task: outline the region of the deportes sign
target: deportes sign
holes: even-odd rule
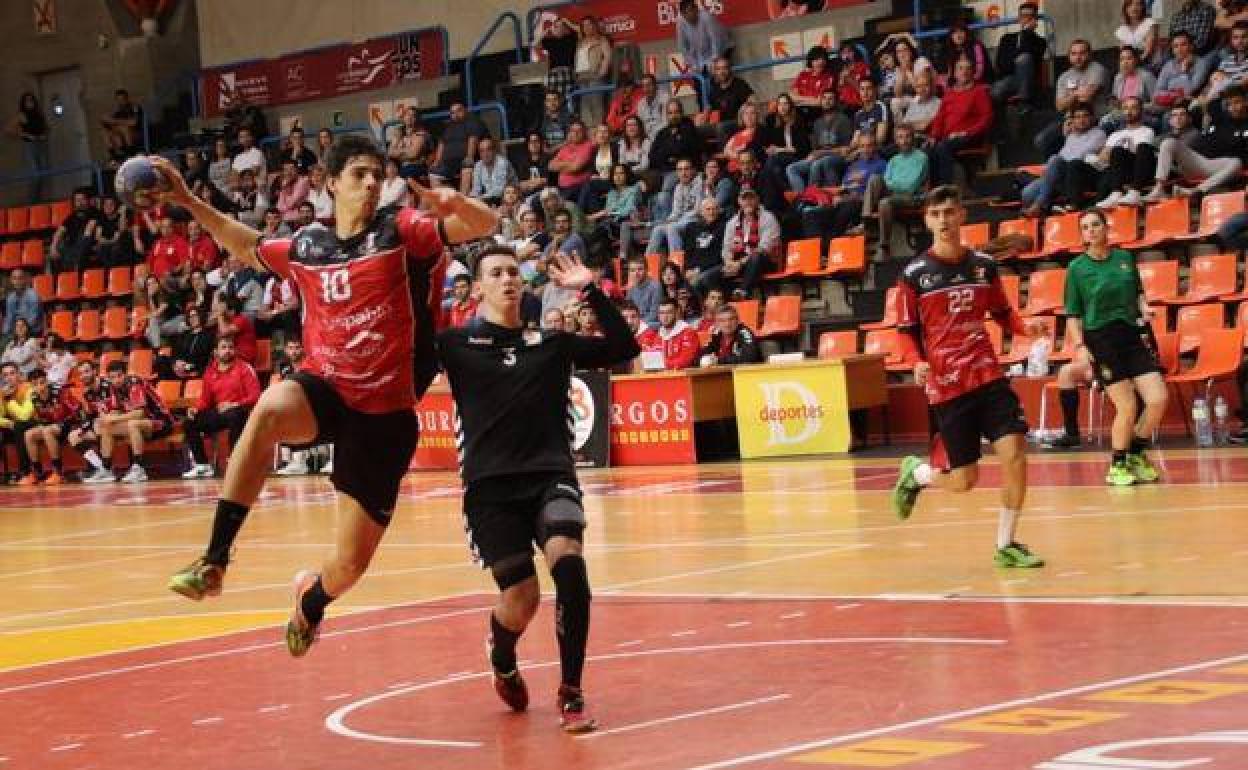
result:
[[[220,115],[235,106],[250,104],[265,107],[301,102],[384,88],[413,80],[435,78],[441,75],[446,54],[442,36],[438,30],[428,29],[367,40],[361,43],[337,45],[305,52],[298,52],[276,59],[255,61],[205,70],[201,74],[204,113],[208,118]]]
[[[687,464],[696,462],[692,400],[692,386],[688,377],[675,373],[671,376],[655,376],[618,378],[612,382],[611,425],[611,459],[613,465],[642,465]]]
[[[742,458],[786,456],[848,451],[851,436],[848,419],[848,405],[844,368],[836,365],[799,365],[792,366],[770,365],[738,367],[733,374],[738,430]]]

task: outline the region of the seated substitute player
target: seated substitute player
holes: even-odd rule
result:
[[[495,231],[498,218],[487,206],[447,189],[429,191],[414,185],[428,211],[379,205],[384,159],[371,139],[348,135],[337,139],[327,155],[328,186],[334,197],[334,229],[313,222],[292,237],[261,241],[259,232],[227,216],[192,194],[175,167],[157,157],[151,160],[170,181],[165,200],[185,208],[227,251],[247,264],[294,281],[302,298],[306,354],[299,371],[267,389],[258,401],[230,458],[206,553],[170,578],[169,589],[196,600],[219,594],[233,544],[264,483],[274,445],[309,445],[334,442],[337,452],[331,480],[346,501],[336,548],[318,575],[302,572],[296,575],[294,607],[286,631],[287,650],[295,657],[304,655],[316,639],[327,605],[361,579],[384,534],[419,435],[413,407],[437,371],[434,335],[447,245],[483,237]]]
[[[484,249],[476,264],[475,277],[481,287],[482,301],[478,317],[463,328],[443,331],[437,340],[460,420],[459,433],[466,527],[474,557],[491,572],[502,594],[490,618],[489,646],[495,689],[504,702],[518,712],[527,708],[529,695],[517,666],[516,644],[538,609],[541,597],[532,554],[534,542],[543,552],[556,589],[555,614],[562,675],[558,698],[563,730],[576,734],[596,727],[585,706],[581,683],[588,632],[591,595],[582,548],[585,517],[569,439],[569,393],[572,368],[607,368],[637,356],[641,350],[621,314],[593,281],[593,274],[576,256],[556,255],[547,270],[556,287],[580,293],[599,318],[604,337],[577,336],[558,330],[525,330],[520,311],[523,283],[515,252],[502,246]]]
[[[59,437],[61,432],[60,425],[70,414],[72,410],[62,399],[62,389],[51,384],[45,370],[36,367],[29,375],[36,425],[27,431],[24,438],[28,455],[31,461],[31,473],[18,483],[25,485],[43,484],[56,485],[63,483],[63,467],[61,458]],[[43,466],[39,458],[39,445],[44,444],[52,471],[45,476]],[[67,388],[64,394],[72,398],[72,391]]]
[[[130,443],[131,463],[126,473],[120,480],[126,483],[139,483],[149,480],[143,465],[145,441],[165,438],[172,433],[174,422],[168,407],[153,385],[138,376],[127,375],[125,361],[113,361],[107,367],[106,374],[109,386],[109,395],[95,423],[106,473],[112,475],[113,450],[115,438],[127,438]]]
[[[83,483],[115,483],[116,475],[107,468],[97,448],[99,443],[97,419],[107,411],[107,405],[111,396],[111,387],[108,381],[100,377],[97,366],[92,360],[78,363],[79,386],[77,390],[70,388],[61,389],[67,416],[59,427],[48,434],[55,438],[63,437],[76,450],[80,452],[92,471],[82,477]]]
[[[1013,538],[1026,490],[1025,423],[1020,402],[1006,380],[983,322],[987,314],[1017,334],[1041,334],[1045,328],[1038,322],[1026,325],[1006,298],[993,258],[962,246],[960,228],[967,216],[957,187],[945,185],[928,192],[924,204],[924,220],[933,238],[932,248],[909,263],[898,280],[898,339],[906,360],[915,361],[915,382],[925,387],[935,434],[931,465],[914,456],[904,458],[892,498],[894,510],[901,519],[909,518],[921,489],[929,485],[960,493],[973,489],[978,481],[981,437],[991,442],[1000,462],[1004,479],[994,562],[1003,567],[1041,567],[1044,562]]]

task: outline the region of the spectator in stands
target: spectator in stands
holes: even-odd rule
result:
[[[28,431],[37,426],[35,405],[33,399],[33,390],[25,378],[25,373],[14,362],[5,362],[0,368],[0,429],[5,437],[16,445],[19,463],[17,478],[25,485],[32,484],[31,475],[31,459],[28,451],[27,438]],[[7,459],[4,464],[7,468]]]
[[[592,176],[593,158],[595,150],[594,142],[589,141],[584,123],[575,119],[569,126],[568,139],[555,153],[548,165],[549,170],[558,173],[557,184],[561,195],[568,201],[578,201],[582,189]]]
[[[678,303],[673,299],[664,299],[659,302],[657,312],[659,346],[663,353],[665,369],[671,371],[686,369],[696,366],[701,346],[697,333],[686,321],[681,318]]]
[[[697,0],[681,0],[679,7],[680,16],[677,20],[677,35],[678,49],[690,71],[694,73],[708,74],[716,58],[723,57],[731,59],[732,43],[728,33],[712,13],[701,11]]]
[[[276,209],[284,222],[293,222],[298,219],[298,207],[307,200],[310,192],[310,183],[308,177],[300,173],[298,162],[293,159],[287,158],[283,160],[278,185],[279,190],[277,198]]]
[[[479,298],[473,295],[473,284],[472,277],[466,273],[455,276],[452,286],[451,303],[447,309],[442,323],[445,328],[460,328],[466,326],[476,317],[478,308],[480,303]]]
[[[714,134],[721,139],[731,135],[736,131],[737,125],[736,117],[743,105],[752,99],[754,91],[745,81],[733,73],[730,60],[720,55],[713,61],[710,80],[708,86],[708,110],[719,112],[719,121],[716,125]],[[827,69],[827,55],[824,51],[824,68]]]
[[[53,236],[49,250],[49,256],[52,268],[57,272],[76,270],[80,268],[92,245],[88,230],[89,224],[97,218],[97,212],[91,207],[88,194],[82,190],[75,190],[72,196],[72,210],[59,225]]]
[[[668,95],[659,91],[656,77],[652,74],[646,73],[641,80],[643,95],[637,104],[636,113],[643,123],[647,137],[654,138],[668,123],[668,117],[667,106],[670,100]]]
[[[802,230],[805,237],[820,237],[825,245],[829,239],[859,231],[864,218],[874,212],[883,187],[883,179],[887,170],[887,164],[879,154],[874,138],[869,133],[859,137],[856,158],[850,165],[841,183],[841,195],[835,203],[804,208],[801,213]]]
[[[1248,79],[1248,19],[1236,23],[1230,31],[1228,46],[1219,53],[1219,59],[1217,70],[1226,76],[1224,89],[1233,85],[1244,85]]]
[[[577,44],[575,60],[575,72],[578,87],[583,88],[609,85],[612,60],[612,44],[609,38],[603,34],[599,21],[594,15],[585,15],[580,22],[580,38]],[[605,117],[609,94],[605,92],[593,101],[602,105],[598,118]]]
[[[567,212],[571,219],[571,228],[574,233],[583,234],[588,231],[583,213],[575,203],[567,200],[561,195],[558,188],[552,186],[544,189],[538,197],[544,220],[553,226],[554,218],[560,211]]]
[[[263,188],[267,187],[267,161],[263,152],[256,144],[254,135],[251,129],[244,128],[239,130],[238,135],[240,149],[233,159],[232,164],[232,171],[241,177],[244,171],[250,170],[254,175],[258,187]]]
[[[1248,0],[1218,0],[1217,14],[1215,24],[1216,29],[1223,32],[1230,30],[1237,21],[1248,20]]]
[[[1171,17],[1169,39],[1173,42],[1181,33],[1186,35],[1200,64],[1191,77],[1202,87],[1216,64],[1216,47],[1219,40],[1215,26],[1217,17],[1216,10],[1202,0],[1183,0],[1182,6]]]
[[[701,304],[702,317],[693,325],[699,335],[709,335],[715,327],[717,309],[725,305],[724,292],[721,288],[715,287],[707,290]]]
[[[735,122],[736,130],[728,139],[723,146],[722,151],[725,157],[729,159],[729,170],[735,173],[738,169],[737,159],[743,151],[748,151],[757,156],[763,154],[763,147],[762,143],[764,134],[760,113],[759,104],[748,102],[740,108]]]
[[[1160,143],[1157,165],[1157,185],[1145,200],[1151,203],[1164,195],[1164,184],[1175,165],[1185,178],[1198,178],[1203,180],[1194,188],[1175,185],[1173,193],[1185,197],[1207,193],[1232,181],[1248,161],[1248,98],[1243,87],[1235,86],[1226,91],[1223,98],[1224,108],[1211,115],[1211,123],[1189,147],[1175,138],[1167,138]]]
[[[624,223],[635,221],[639,213],[641,198],[641,188],[628,167],[622,164],[616,164],[611,172],[612,186],[608,192],[603,207],[587,216],[587,220],[595,225],[595,230],[599,236],[620,243],[619,254],[620,258],[627,258],[629,254],[620,233]]]
[[[895,37],[891,35],[889,42],[896,65],[896,75],[892,97],[903,101],[915,94],[915,81],[920,73],[927,72],[930,77],[935,75],[930,61],[919,54],[914,41],[907,32]],[[893,112],[900,112],[895,106]]]
[[[294,162],[300,176],[304,176],[309,173],[310,168],[318,162],[316,154],[304,145],[305,137],[303,129],[298,126],[293,126],[288,135],[286,147],[282,151],[279,157],[279,162],[284,163],[289,160]]]
[[[714,330],[708,343],[702,350],[701,362],[703,366],[759,363],[763,361],[762,351],[754,331],[741,322],[737,309],[732,304],[722,304],[715,310],[714,321]]]
[[[150,249],[146,260],[151,276],[157,279],[161,285],[174,290],[184,284],[189,268],[191,252],[189,242],[176,227],[172,217],[164,216],[159,221],[159,237]]]
[[[48,138],[49,130],[47,119],[35,95],[28,91],[20,95],[18,109],[9,127],[9,131],[22,142],[30,174],[38,174],[47,171],[50,167]],[[37,201],[42,198],[43,180],[40,176],[32,180],[28,196],[31,201]]]
[[[1107,171],[1102,177],[1100,188],[1103,198],[1097,205],[1107,209],[1119,205],[1138,206],[1142,204],[1142,190],[1149,187],[1155,177],[1157,158],[1157,139],[1153,128],[1143,123],[1143,103],[1139,98],[1129,97],[1122,102],[1124,126],[1110,135],[1100,153],[1099,166]]]
[[[583,212],[591,213],[601,209],[606,196],[613,186],[612,174],[616,161],[617,150],[611,136],[610,129],[604,124],[600,124],[592,131],[591,176],[584,184],[578,197],[578,204]]]
[[[565,99],[575,80],[574,71],[578,41],[578,31],[573,22],[565,18],[556,18],[551,28],[542,35],[540,46],[546,53],[548,65],[548,73],[546,79],[546,88],[559,94],[561,100]]]
[[[520,150],[517,160],[513,167],[517,170],[519,178],[519,186],[523,195],[528,196],[532,205],[532,197],[540,193],[548,185],[550,176],[549,165],[550,156],[547,152],[541,135],[537,133],[530,133]]]
[[[318,163],[311,167],[309,175],[309,187],[308,200],[313,206],[315,219],[323,223],[332,222],[334,214],[333,203],[333,197],[328,188],[326,175],[324,166]]]
[[[44,371],[52,385],[59,387],[65,385],[76,362],[75,356],[67,350],[63,339],[55,333],[48,333],[45,338],[45,343],[38,357],[38,367]]]
[[[655,222],[650,234],[647,252],[665,254],[683,249],[681,230],[696,218],[699,204],[705,193],[705,188],[693,160],[686,158],[680,160],[676,166],[677,182],[669,193],[661,193],[661,201],[655,206]],[[629,236],[622,234],[621,241]],[[629,228],[624,228],[625,233],[629,233]]]
[[[793,81],[789,93],[792,100],[799,108],[803,108],[803,117],[811,121],[822,112],[822,97],[824,93],[835,90],[836,82],[836,74],[831,71],[827,50],[822,46],[814,46],[806,53],[806,66]]]
[[[675,172],[678,162],[684,159],[695,162],[702,157],[702,146],[695,127],[691,120],[685,116],[681,103],[677,100],[669,100],[666,106],[667,124],[653,136],[649,167],[652,171],[664,174],[662,189],[669,190],[675,185],[677,176]]]
[[[328,128],[320,128],[317,134],[317,147],[316,152],[319,162],[323,165],[332,146],[334,141],[333,132]]]
[[[239,258],[228,254],[221,271],[222,282],[216,296],[219,301],[213,315],[221,315],[221,303],[228,298],[238,299],[241,305],[240,312],[254,320],[258,311],[263,304],[263,287],[258,278],[256,271],[245,265]]]
[[[131,263],[128,252],[122,249],[124,241],[122,235],[128,233],[127,211],[112,196],[106,196],[100,199],[100,210],[93,221],[92,234],[93,244],[90,250],[94,253],[99,263],[106,267],[113,267]]]
[[[703,197],[711,197],[715,199],[722,211],[731,211],[735,209],[737,187],[733,178],[725,172],[724,161],[714,155],[706,160],[701,177],[703,188]]]
[[[198,149],[190,148],[183,152],[183,177],[194,194],[206,200],[212,200],[212,196],[215,189],[212,185],[208,170]]]
[[[681,291],[691,288],[681,268],[675,262],[665,261],[660,268],[659,278],[660,292],[660,299],[678,300]],[[681,318],[686,317],[682,310]]]
[[[208,177],[214,188],[223,196],[228,196],[232,189],[232,161],[227,140],[221,136],[213,141],[212,159],[208,167]]]
[[[544,143],[547,147],[554,148],[560,146],[567,140],[569,127],[572,121],[572,117],[566,108],[562,93],[553,89],[547,91],[544,98],[544,110],[539,130]]]
[[[530,207],[526,207],[521,210],[518,217],[519,231],[513,239],[504,242],[516,251],[517,258],[521,265],[521,271],[527,283],[533,278],[530,269],[529,262],[536,259],[544,250],[550,239],[549,235],[544,230],[541,212]]]
[[[1039,68],[1047,49],[1047,40],[1038,32],[1039,10],[1035,2],[1028,1],[1020,4],[1018,10],[1019,31],[1003,35],[998,45],[996,56],[996,69],[998,78],[992,88],[993,101],[1000,103],[1011,97],[1016,97],[1023,105],[1030,105],[1040,84],[1038,80]]]
[[[877,147],[883,147],[889,143],[891,132],[891,114],[888,106],[878,99],[878,86],[873,80],[868,77],[862,79],[858,85],[858,107],[854,114],[853,123],[856,139],[867,134],[874,136]]]
[[[176,292],[157,279],[156,275],[150,275],[145,282],[145,293],[149,312],[145,337],[151,348],[157,350],[163,346],[165,342],[185,332],[188,328],[183,309]]]
[[[722,271],[723,259],[723,240],[727,217],[715,197],[703,197],[698,208],[698,218],[686,226],[682,237],[685,248],[685,277],[701,297],[705,296],[713,281],[717,281]]]
[[[233,339],[237,356],[247,363],[254,365],[257,357],[257,337],[252,319],[245,314],[242,300],[237,296],[226,296],[219,304],[219,313],[216,323],[218,338],[229,338]]]
[[[187,330],[173,339],[171,356],[158,355],[155,362],[155,369],[162,379],[184,379],[201,377],[211,360],[216,343],[216,336],[211,327],[206,324],[206,317],[200,306],[188,305],[185,312]]]
[[[1169,41],[1173,57],[1165,63],[1157,80],[1153,101],[1157,109],[1164,109],[1177,103],[1190,101],[1199,94],[1208,78],[1211,67],[1206,69],[1195,53],[1190,35],[1185,32],[1179,32]]]
[[[648,273],[646,259],[635,256],[628,259],[626,266],[626,277],[625,281],[626,299],[636,307],[642,318],[648,324],[653,324],[657,322],[658,316],[658,305],[662,295],[661,287]]]
[[[304,227],[308,226],[316,221],[315,212],[315,206],[310,201],[306,200],[298,206],[295,221],[290,224],[292,232],[297,232]]]
[[[263,237],[268,238],[277,238],[288,237],[293,234],[291,228],[282,218],[281,212],[275,208],[271,208],[265,211],[264,218],[260,229]]]
[[[879,258],[885,260],[891,257],[891,244],[896,208],[918,206],[928,182],[929,162],[927,154],[916,147],[914,130],[909,126],[903,124],[897,126],[894,134],[898,151],[889,159],[883,178],[884,194],[878,202],[879,226]]]
[[[637,105],[644,96],[644,92],[641,84],[635,81],[631,71],[622,71],[619,75],[619,81],[609,104],[605,122],[613,134],[622,134],[625,126],[625,121],[636,114]]]
[[[862,81],[871,78],[871,70],[867,63],[860,59],[858,51],[852,44],[843,43],[839,49],[838,56],[840,67],[837,77],[837,84],[838,100],[848,109],[856,110],[863,106],[860,85]]]
[[[236,357],[233,340],[224,337],[216,342],[214,361],[204,372],[203,385],[200,396],[194,407],[189,408],[184,426],[186,441],[194,464],[182,477],[186,479],[211,478],[214,474],[214,466],[210,463],[204,441],[206,437],[213,438],[222,431],[226,431],[231,448],[237,444],[247,420],[261,393],[259,380],[252,366]]]
[[[32,333],[31,326],[25,318],[18,317],[12,325],[12,329],[2,355],[0,355],[0,362],[14,364],[24,373],[28,373],[38,365],[39,341]]]
[[[734,297],[744,298],[754,291],[760,276],[770,268],[773,260],[779,256],[781,245],[780,225],[774,214],[761,207],[758,192],[746,187],[738,195],[738,213],[728,221],[724,233],[722,276],[724,284],[732,286]]]
[[[812,149],[805,159],[796,160],[787,167],[786,175],[790,191],[800,194],[810,185],[821,187],[835,185],[834,173],[842,166],[838,161],[849,152],[853,133],[853,126],[849,119],[836,105],[836,90],[829,89],[823,93],[821,102],[822,114],[815,120],[811,134]],[[832,156],[839,156],[836,161],[827,160]]]
[[[405,179],[410,178],[422,179],[428,176],[428,160],[433,148],[433,141],[427,129],[421,124],[418,112],[415,107],[409,106],[403,109],[402,123],[398,128],[397,136],[391,141],[387,156],[399,163],[400,173]]]
[[[545,266],[551,262],[558,253],[584,261],[589,252],[586,243],[579,233],[573,231],[573,217],[567,209],[560,209],[552,215],[553,230],[550,241],[544,249],[542,257],[538,262],[538,270],[545,275]],[[552,307],[563,308],[580,293],[569,289],[561,289],[551,284],[546,284],[542,295],[542,313]]]
[[[451,103],[449,121],[445,127],[436,151],[430,174],[432,178],[466,193],[471,183],[471,173],[477,158],[477,144],[480,139],[488,135],[488,131],[470,111],[461,99]]]
[[[783,190],[788,188],[786,171],[790,163],[808,156],[811,150],[810,131],[804,124],[791,97],[787,94],[781,94],[776,100],[776,112],[765,121],[761,142],[766,158],[764,166],[764,187],[760,192],[765,206],[774,212],[784,210]]]
[[[955,80],[958,61],[964,57],[972,63],[972,79],[975,84],[991,85],[994,78],[991,58],[984,44],[975,37],[964,18],[958,18],[951,22],[939,70],[941,81],[947,86]]]
[[[1096,170],[1084,160],[1090,155],[1098,155],[1106,143],[1106,136],[1103,130],[1093,124],[1093,110],[1088,104],[1080,103],[1073,107],[1067,120],[1065,140],[1058,154],[1047,161],[1043,175],[1026,186],[1022,192],[1023,214],[1030,217],[1041,216],[1047,212],[1055,195],[1065,192],[1069,206],[1081,209],[1083,192],[1095,190]]]
[[[1059,116],[1057,120],[1039,132],[1035,139],[1035,145],[1045,157],[1059,154],[1069,127],[1071,109],[1077,104],[1088,104],[1096,117],[1105,113],[1110,82],[1107,71],[1100,63],[1091,60],[1091,45],[1086,40],[1076,39],[1069,45],[1068,54],[1070,67],[1057,78],[1055,89],[1055,103]]]
[[[389,158],[385,163],[378,204],[378,208],[392,206],[403,207],[409,205],[411,197],[408,180],[401,176],[398,162]]]
[[[293,280],[270,274],[265,284],[262,307],[257,311],[255,320],[258,336],[274,338],[278,344],[286,338],[301,336],[300,300]]]
[[[615,157],[618,162],[628,167],[633,174],[638,175],[649,170],[649,158],[651,147],[651,141],[639,116],[633,115],[624,120],[622,136],[617,140]]]
[[[148,480],[144,462],[145,443],[149,440],[158,440],[171,434],[173,426],[173,419],[168,407],[152,384],[136,376],[127,376],[125,361],[114,361],[107,366],[108,395],[101,407],[96,427],[100,442],[100,452],[104,461],[104,473],[114,481],[112,468],[114,441],[118,438],[129,439],[131,465],[120,481],[127,483],[140,483]],[[96,481],[104,481],[101,475]]]
[[[1150,71],[1140,66],[1139,55],[1135,48],[1125,47],[1119,50],[1119,70],[1115,75],[1111,92],[1111,111],[1101,120],[1101,127],[1109,132],[1118,129],[1125,118],[1122,104],[1128,99],[1135,98],[1158,114],[1165,113],[1162,109],[1152,103],[1156,92],[1156,79]]]
[[[931,159],[932,181],[934,185],[949,184],[953,182],[958,153],[966,149],[985,145],[993,122],[993,106],[987,87],[972,80],[973,72],[971,61],[962,58],[955,66],[952,81],[941,100],[941,105],[927,132],[929,138],[933,143],[930,153]]]
[[[918,73],[915,79],[915,94],[903,100],[903,109],[899,114],[895,108],[894,113],[897,125],[906,124],[915,131],[917,145],[925,142],[929,128],[941,106],[941,100],[934,92],[933,71],[929,68]]]
[[[119,163],[138,151],[138,127],[142,116],[141,108],[131,102],[127,89],[118,89],[114,91],[115,105],[114,112],[108,117],[100,119],[104,132],[105,143],[109,151],[110,162]]]
[[[1159,67],[1163,51],[1159,44],[1158,23],[1149,11],[1147,0],[1124,0],[1121,9],[1123,24],[1116,29],[1115,36],[1122,47],[1130,47],[1139,52],[1141,60],[1155,71]]]
[[[32,285],[29,273],[25,269],[17,268],[10,273],[8,290],[5,296],[3,330],[5,338],[13,336],[17,320],[24,320],[33,336],[41,335],[43,331],[44,319],[41,299],[51,300],[53,298],[40,298]]]
[[[552,307],[545,310],[542,314],[541,328],[544,330],[564,331],[566,326],[566,320],[562,309],[557,307]]]
[[[579,305],[576,316],[578,328],[577,335],[588,337],[600,337],[605,336],[598,321],[597,315],[588,303]]]
[[[241,222],[251,227],[259,227],[269,207],[268,195],[258,185],[255,171],[248,167],[238,174],[236,187],[230,196],[233,210],[237,219]]]
[[[195,307],[201,310],[201,318],[205,320],[211,316],[215,293],[207,280],[207,272],[201,269],[192,268],[189,277],[186,294],[183,299],[183,307],[188,308]]]
[[[747,149],[741,151],[737,156],[737,169],[736,180],[738,191],[749,189],[759,192],[764,188],[764,181],[761,168],[757,157],[753,151]]]
[[[187,241],[189,249],[188,269],[192,272],[199,271],[204,274],[216,269],[221,264],[221,257],[220,250],[214,239],[203,231],[202,227],[197,221],[192,219],[187,224]]]

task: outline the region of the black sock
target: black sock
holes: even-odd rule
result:
[[[1132,454],[1142,454],[1148,447],[1149,442],[1139,437],[1133,437],[1130,445],[1129,452]]]
[[[50,461],[52,467],[57,474],[61,474],[63,471],[63,466],[61,458],[54,458]]]
[[[1079,436],[1078,416],[1080,397],[1077,388],[1059,389],[1059,399],[1065,431],[1067,436],[1075,438]]]
[[[43,476],[43,469],[41,461],[32,461],[32,467],[33,473],[37,476]]]
[[[325,609],[335,598],[325,592],[320,575],[315,582],[303,595],[301,601],[301,610],[306,620],[313,625],[319,624],[323,619]]]
[[[513,631],[502,625],[495,614],[491,612],[490,618],[491,648],[491,664],[496,671],[503,673],[510,673],[517,669],[516,644],[522,632]]]
[[[562,675],[562,684],[579,689],[585,660],[589,626],[591,593],[584,560],[580,554],[565,554],[552,567],[551,574],[556,587],[556,630],[560,652]]]
[[[204,558],[208,563],[223,566],[228,565],[231,548],[249,512],[249,507],[222,498],[217,504],[210,543]]]
[[[131,458],[131,466],[143,466],[143,453],[132,453]]]
[[[1125,464],[1127,456],[1126,450],[1114,450],[1112,456],[1112,463],[1116,465]]]

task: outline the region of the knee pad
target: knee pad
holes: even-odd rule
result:
[[[490,567],[492,575],[500,591],[504,591],[536,575],[535,566],[531,554],[516,554],[499,560]]]
[[[543,545],[552,537],[561,535],[580,542],[586,522],[580,490],[573,485],[561,482],[554,485],[547,493],[541,507],[537,529],[539,545]]]
[[[587,605],[592,598],[585,561],[582,555],[578,553],[568,553],[559,558],[551,568],[551,575],[556,587],[557,601],[564,604],[570,604]]]

